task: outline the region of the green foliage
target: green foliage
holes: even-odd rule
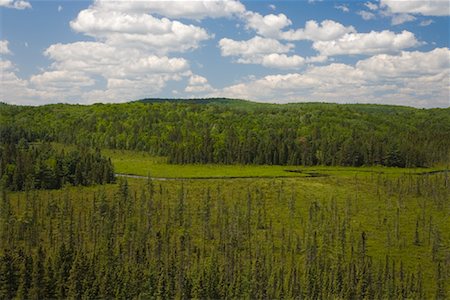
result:
[[[6,105],[0,106],[0,137],[17,140],[17,136],[91,147],[145,151],[153,156],[166,156],[169,162],[178,164],[195,163],[293,165],[325,165],[346,166],[379,165],[403,167],[431,166],[449,161],[450,138],[450,109],[435,109],[425,110],[403,107],[372,105],[304,104],[273,105],[222,99],[181,101],[152,101],[117,104],[84,106],[59,104],[39,107],[21,107]]]
[[[1,262],[0,291],[9,298],[153,298],[308,298],[371,299],[404,298],[420,299],[445,298],[449,290],[449,241],[447,233],[450,229],[447,221],[449,212],[448,175],[444,173],[425,175],[393,173],[387,174],[361,172],[336,174],[330,177],[278,179],[185,181],[120,180],[119,184],[96,187],[67,187],[62,190],[17,192],[6,195],[10,205],[8,230],[1,240],[0,256]],[[29,212],[24,208],[28,205],[32,207],[30,224],[23,222]]]
[[[47,143],[30,145],[22,138],[18,144],[12,143],[8,143],[0,144],[0,176],[2,183],[5,187],[15,191],[31,189],[57,189],[66,184],[77,185],[88,185],[114,182],[114,170],[111,161],[101,155],[99,150],[94,152],[86,149],[77,150],[73,150],[67,153],[63,151],[59,152]]]

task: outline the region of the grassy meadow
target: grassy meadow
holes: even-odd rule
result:
[[[313,177],[339,175],[338,176],[354,175],[358,174],[363,176],[367,173],[400,175],[403,174],[413,174],[445,170],[447,168],[399,168],[379,166],[363,167],[346,167],[312,166],[308,167],[302,166],[258,165],[243,165],[237,164],[233,165],[215,164],[168,164],[166,157],[155,157],[145,152],[126,150],[112,150],[109,149],[101,151],[105,156],[110,157],[114,165],[116,173],[132,175],[147,176],[158,178],[208,178],[247,177],[251,178],[266,177]]]

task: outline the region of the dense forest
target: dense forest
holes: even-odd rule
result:
[[[448,163],[450,158],[450,109],[431,109],[427,110],[402,107],[375,105],[300,104],[275,105],[223,99],[200,99],[180,101],[149,100],[122,104],[98,104],[89,106],[56,104],[37,107],[24,107],[0,104],[0,127],[14,129],[8,135],[26,136],[29,141],[39,140],[92,147],[146,151],[156,156],[166,156],[169,162],[177,164],[196,163],[296,165],[364,166],[379,165],[401,167],[423,167]]]
[[[17,143],[11,141],[6,143],[6,136],[0,144],[0,175],[1,183],[4,187],[14,191],[37,189],[58,189],[66,184],[77,185],[87,185],[109,183],[114,182],[115,178],[114,169],[110,160],[102,156],[99,150],[95,151],[91,151],[87,149],[76,150],[65,152],[64,150],[58,151],[48,143],[38,144],[30,144],[23,138]]]

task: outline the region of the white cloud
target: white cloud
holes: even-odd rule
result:
[[[120,0],[116,1],[104,0],[97,0],[95,3],[95,7],[100,8],[105,11],[115,10],[116,11],[131,13],[132,14],[137,13],[141,14],[143,13],[156,14],[172,18],[179,18],[194,19],[198,20],[206,18],[214,18],[229,17],[241,14],[245,12],[245,6],[238,1],[232,0],[217,0],[195,1],[189,1],[187,4],[186,1],[175,1],[171,0],[153,1],[138,1]]]
[[[329,57],[321,55],[315,55],[317,56],[307,57],[305,61],[307,63],[323,63],[327,61]]]
[[[28,1],[20,0],[0,0],[0,7],[4,7],[17,9],[21,10],[30,8],[32,7],[30,3]]]
[[[256,36],[250,40],[238,41],[226,38],[220,40],[219,45],[222,56],[233,56],[238,58],[236,62],[244,64],[260,64],[266,67],[272,68],[291,69],[295,69],[301,66],[305,63],[305,59],[298,55],[289,56],[285,54],[291,51],[295,45],[291,44],[281,44],[278,40]]]
[[[308,63],[322,63],[327,60],[327,56],[319,55],[305,58],[298,55],[289,55],[285,54],[292,50],[294,46],[293,44],[283,44],[276,40],[257,36],[249,40],[241,41],[237,41],[226,38],[219,40],[219,46],[221,50],[222,56],[229,56],[238,57],[235,62],[243,64],[259,64],[265,67],[281,69],[297,69]]]
[[[360,11],[356,13],[361,16],[363,19],[367,21],[367,20],[371,20],[376,18],[375,14],[372,13],[367,11]]]
[[[326,99],[318,99],[313,96],[316,91],[326,91],[334,89],[338,87],[348,87],[363,84],[365,79],[362,73],[349,66],[341,64],[332,64],[324,67],[312,67],[302,74],[298,73],[294,73],[266,76],[262,78],[224,88],[222,92],[224,96],[267,101],[272,102],[290,102],[295,100],[312,101],[326,101]]]
[[[259,55],[263,54],[280,53],[286,53],[290,51],[295,45],[289,44],[283,44],[278,41],[274,39],[266,38],[256,36],[250,40],[240,41],[236,41],[228,38],[224,38],[219,41],[219,47],[220,47],[222,56],[240,56],[244,58],[250,58]]]
[[[77,42],[69,44],[56,44],[49,47],[44,53],[54,61],[52,68],[58,70],[65,70],[73,72],[82,72],[87,74],[103,76],[106,79],[117,79],[140,80],[151,75],[159,75],[169,74],[170,76],[163,77],[168,80],[172,78],[177,74],[181,74],[189,70],[189,63],[183,58],[170,58],[166,56],[158,56],[134,49],[119,48],[98,42]]]
[[[347,6],[343,4],[341,5],[336,5],[335,8],[340,10],[344,12],[348,12],[350,11],[348,7],[349,6]]]
[[[178,81],[192,75],[188,61],[183,58],[166,56],[170,52],[184,52],[198,48],[201,42],[212,37],[204,29],[198,26],[166,18],[184,18],[195,19],[229,17],[245,12],[245,7],[237,1],[194,1],[185,6],[183,1],[111,1],[97,0],[89,8],[82,10],[70,24],[74,31],[93,37],[95,41],[51,45],[43,53],[53,61],[49,68],[31,77],[29,81],[21,81],[23,91],[10,98],[22,97],[29,100],[25,94],[50,101],[57,98],[61,101],[91,102],[106,101],[125,101],[159,93],[169,81]],[[191,85],[198,90],[209,91],[213,90],[208,83]],[[3,74],[3,79],[7,75],[11,78],[10,82],[19,80],[14,73]],[[7,49],[6,41],[1,47]],[[124,95],[130,98],[125,99]]]
[[[75,20],[69,23],[74,30],[96,38],[108,44],[121,46],[125,45],[132,48],[138,47],[144,49],[160,53],[175,52],[181,52],[197,48],[200,42],[210,38],[207,32],[202,28],[192,25],[187,25],[177,21],[172,21],[166,18],[160,19],[147,14],[129,14],[118,11],[105,11],[94,8],[90,8],[80,12]]]
[[[417,19],[413,16],[414,15],[401,13],[402,14],[395,14],[392,16],[391,23],[393,25],[399,25],[404,23],[409,22],[416,20]]]
[[[385,7],[393,13],[421,14],[427,16],[450,16],[450,2],[447,0],[429,0],[423,1],[401,0],[381,0],[380,5],[381,7]]]
[[[64,9],[63,8],[61,5],[58,5],[57,11],[60,12]]]
[[[37,75],[35,75],[30,78],[30,82],[39,89],[45,90],[52,89],[60,89],[64,91],[69,88],[76,88],[95,85],[95,81],[88,76],[80,72],[73,72],[65,70],[58,70],[56,71],[50,71]]]
[[[329,41],[334,40],[348,33],[352,33],[356,32],[355,28],[352,26],[347,27],[337,22],[330,20],[323,20],[320,24],[313,20],[308,20],[305,25],[305,28],[301,28],[296,30],[290,30],[282,33],[281,38],[292,41],[299,40],[325,41]]]
[[[39,104],[40,95],[37,91],[29,87],[28,81],[20,78],[16,75],[16,68],[11,61],[5,60],[0,59],[0,81],[1,85],[0,92],[0,102],[5,102],[15,104]],[[47,102],[49,102],[51,98],[46,98]]]
[[[244,17],[246,21],[246,28],[255,30],[259,34],[265,37],[277,38],[280,34],[280,30],[292,24],[291,20],[290,20],[283,14],[279,14],[277,15],[271,14],[263,16],[258,13],[251,12],[247,12]]]
[[[9,41],[7,40],[0,40],[0,54],[3,55],[7,54],[11,54],[11,51],[9,49],[8,44],[9,46]]]
[[[403,31],[399,34],[386,30],[380,32],[372,31],[368,33],[353,33],[347,34],[336,40],[328,41],[318,41],[313,43],[313,48],[320,52],[321,55],[328,56],[340,55],[367,54],[390,53],[417,46],[420,44],[415,37],[414,34],[408,31]]]
[[[272,102],[325,101],[347,103],[356,102],[365,103],[386,103],[391,104],[434,107],[447,107],[450,103],[449,75],[450,59],[450,51],[447,47],[426,52],[402,52],[398,55],[379,55],[360,61],[354,66],[334,63],[326,66],[311,66],[302,73],[271,75],[230,86],[211,94]]]
[[[20,79],[11,72],[2,72],[2,86],[16,85],[22,89],[10,89],[1,96],[11,103],[17,102],[31,104],[38,104],[40,99],[45,99],[46,103],[63,101],[80,103],[107,102],[121,102],[157,94],[166,86],[167,81],[177,81],[190,75],[188,62],[182,58],[170,58],[166,56],[158,56],[134,49],[119,48],[99,42],[75,42],[77,43],[52,45],[43,53],[54,61],[49,70],[45,71],[30,78],[29,82]],[[103,88],[99,82],[99,78],[107,83]],[[3,62],[2,65],[10,65]]]
[[[272,10],[276,10],[276,6],[274,4],[270,4],[268,7]]]
[[[13,69],[13,64],[8,60],[4,60],[0,59],[0,70],[1,72],[5,72]]]
[[[266,67],[284,69],[295,69],[300,67],[304,65],[305,61],[306,60],[302,57],[297,55],[289,56],[285,54],[271,53],[273,54],[265,55],[262,59],[262,65]]]
[[[208,80],[204,77],[202,76],[193,74],[189,79],[189,83],[187,87],[186,87],[184,91],[188,93],[200,93],[211,92],[215,90],[208,84]]]
[[[448,48],[437,48],[428,52],[423,52],[415,51],[411,52],[403,51],[397,56],[382,54],[374,56],[358,62],[356,65],[357,69],[363,70],[367,73],[375,74],[380,77],[387,77],[391,78],[402,77],[416,77],[419,75],[428,75],[437,74],[450,68],[450,52]]]
[[[198,75],[193,74],[189,79],[189,84],[192,85],[203,85],[207,83],[208,81],[205,77]]]
[[[141,78],[128,79],[124,78],[113,78],[107,79],[107,86],[103,89],[94,89],[82,94],[81,101],[89,103],[106,102],[125,102],[129,101],[157,95],[162,90],[169,79],[164,76],[153,75],[149,75]],[[179,78],[171,78],[174,80],[179,80]]]

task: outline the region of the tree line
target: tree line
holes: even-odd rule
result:
[[[20,134],[43,140],[94,147],[146,151],[153,155],[168,157],[169,162],[179,164],[196,163],[246,164],[293,165],[369,166],[378,165],[401,167],[423,167],[448,163],[450,158],[450,109],[418,109],[403,107],[376,105],[303,104],[273,105],[221,99],[221,101],[174,101],[156,101],[119,104],[99,104],[87,106],[57,104],[38,107],[21,107],[9,105],[0,105],[1,124],[7,129],[7,124]]]
[[[110,159],[103,157],[98,149],[94,151],[85,148],[70,150],[72,151],[56,150],[50,143],[29,143],[23,138],[17,143],[3,141],[0,145],[0,175],[1,185],[13,191],[20,191],[34,189],[58,189],[67,184],[72,185],[89,185],[111,183],[115,181],[114,169]]]

